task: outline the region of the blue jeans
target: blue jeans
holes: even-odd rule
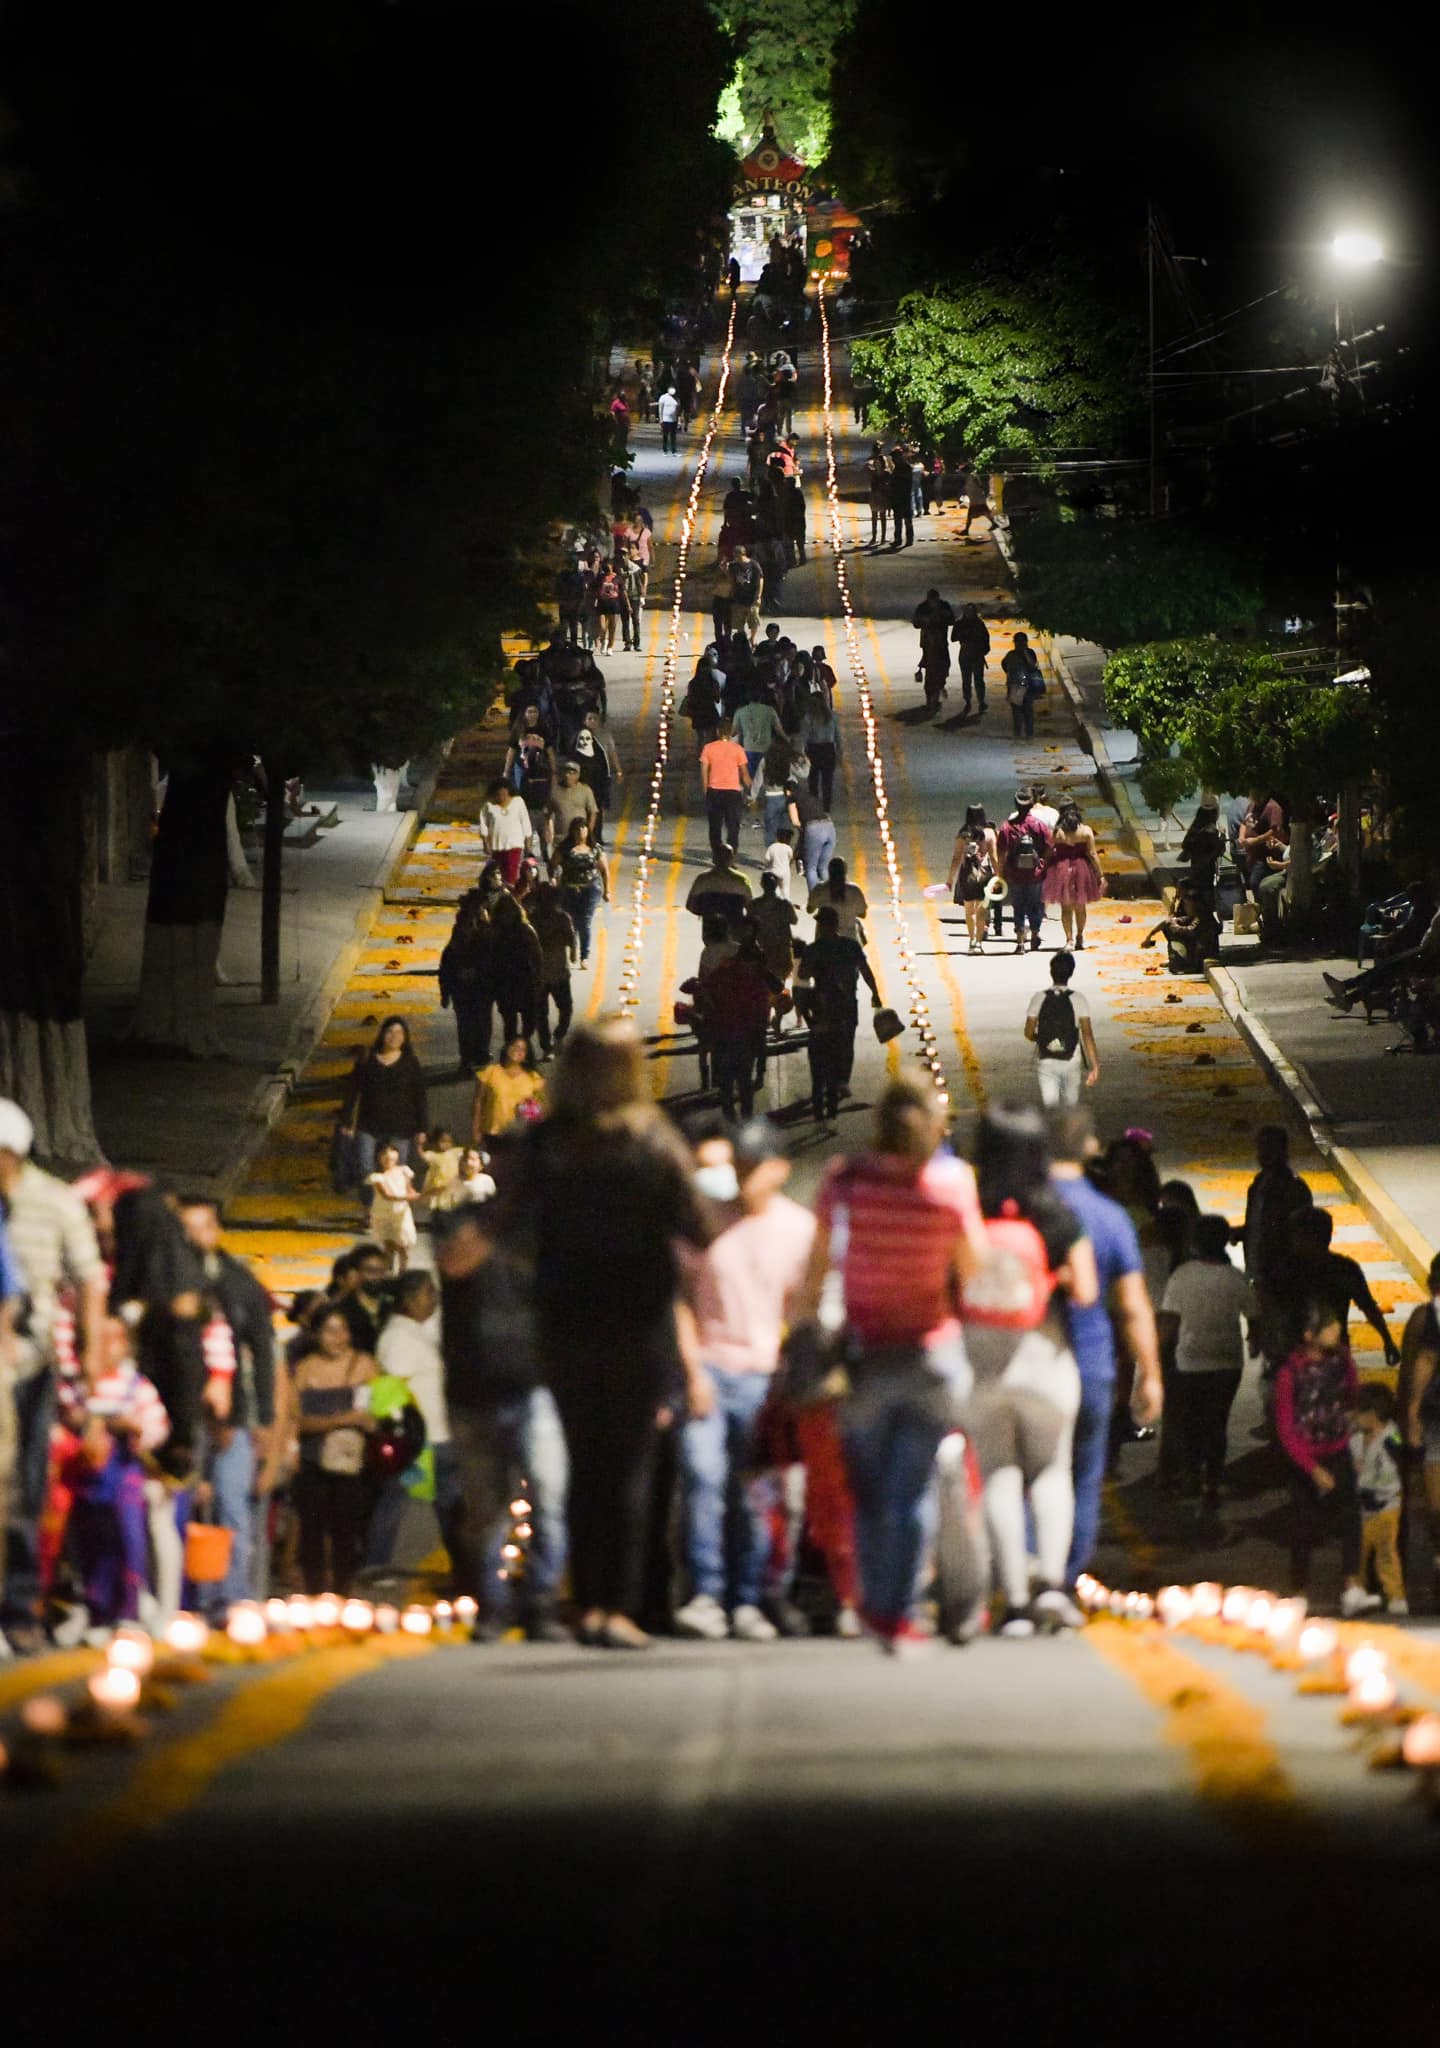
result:
[[[840,1410],[840,1434],[855,1507],[855,1538],[866,1614],[876,1625],[892,1628],[908,1619],[915,1599],[918,1575],[933,1521],[933,1479],[937,1447],[954,1422],[957,1398],[969,1384],[969,1372],[960,1341],[926,1353],[920,1346],[857,1370],[853,1391]]]
[[[254,1526],[252,1496],[256,1467],[253,1441],[249,1429],[239,1427],[226,1431],[229,1441],[217,1447],[213,1430],[207,1434],[203,1464],[213,1489],[212,1518],[217,1525],[231,1531],[233,1539],[229,1568],[223,1581],[197,1590],[197,1598],[207,1615],[219,1615],[235,1602],[251,1597],[251,1552]]]
[[[56,1374],[47,1366],[16,1382],[13,1391],[16,1439],[15,1462],[10,1484],[8,1528],[0,1528],[0,1542],[6,1542],[8,1562],[0,1574],[4,1619],[11,1623],[33,1623],[39,1620],[42,1594],[39,1527],[48,1484],[50,1438],[57,1404]],[[0,1398],[7,1398],[2,1384]]]
[[[453,1409],[451,1419],[456,1468],[464,1499],[465,1558],[456,1560],[458,1590],[473,1592],[486,1610],[495,1608],[502,1545],[509,1540],[508,1503],[523,1480],[531,1510],[532,1533],[523,1601],[529,1608],[552,1604],[564,1574],[568,1553],[566,1515],[569,1463],[564,1433],[550,1390],[541,1387],[529,1395],[484,1409]],[[479,1585],[459,1583],[478,1572]]]
[[[732,1373],[710,1368],[715,1400],[711,1415],[685,1422],[680,1440],[685,1486],[687,1545],[694,1591],[735,1607],[758,1604],[769,1555],[769,1526],[763,1507],[742,1476],[750,1463],[756,1421],[771,1385],[768,1375]],[[732,1569],[727,1573],[727,1550]]]
[[[1043,884],[1038,881],[1017,882],[1012,880],[1009,885],[1009,898],[1017,943],[1022,939],[1024,925],[1028,922],[1033,933],[1038,936],[1043,922],[1044,907],[1043,898]]]
[[[578,938],[582,965],[587,962],[590,954],[592,929],[596,909],[601,899],[601,888],[597,882],[582,888],[566,888],[563,893],[564,906],[574,921]]]
[[[1067,1568],[1068,1583],[1090,1567],[1098,1538],[1103,1484],[1107,1462],[1115,1383],[1112,1378],[1101,1381],[1082,1380],[1081,1400],[1074,1426],[1072,1461],[1075,1500],[1072,1538]]]
[[[788,800],[783,794],[774,796],[766,794],[762,799],[764,836],[767,847],[775,842],[780,831],[785,828],[788,821]]]
[[[824,879],[835,848],[836,834],[833,821],[825,819],[805,825],[803,829],[799,852],[808,886],[813,891]]]

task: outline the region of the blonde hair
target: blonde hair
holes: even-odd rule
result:
[[[575,1025],[567,1036],[553,1074],[550,1091],[551,1115],[585,1123],[630,1121],[637,1111],[653,1112],[655,1107],[646,1066],[643,1041],[635,1024],[627,1018],[613,1017]]]
[[[918,1167],[924,1165],[933,1154],[945,1129],[946,1108],[930,1079],[920,1069],[909,1066],[888,1082],[875,1103],[873,1118],[873,1142],[876,1152],[909,1160]]]

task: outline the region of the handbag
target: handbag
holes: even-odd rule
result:
[[[318,1463],[323,1471],[342,1476],[356,1476],[361,1472],[365,1459],[365,1434],[359,1429],[351,1425],[327,1431],[322,1439]]]
[[[844,1311],[844,1262],[848,1248],[849,1228],[848,1206],[836,1203],[830,1232],[830,1264],[822,1285],[817,1317],[788,1332],[775,1381],[775,1397],[798,1407],[817,1406],[843,1397],[849,1390],[849,1368],[853,1347]]]

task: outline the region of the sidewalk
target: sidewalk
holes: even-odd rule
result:
[[[100,891],[101,931],[86,974],[86,1008],[96,1129],[105,1153],[116,1163],[154,1174],[171,1186],[224,1195],[284,1100],[291,1081],[326,1022],[335,994],[383,895],[387,880],[418,826],[418,813],[376,814],[373,793],[358,784],[308,791],[310,800],[337,807],[340,821],[306,849],[287,849],[284,866],[280,1002],[263,1008],[258,1001],[261,890],[230,890],[219,965],[227,981],[218,988],[219,1028],[228,1053],[224,1059],[202,1060],[151,1053],[124,1040],[140,976],[147,884],[111,884]]]
[[[1367,1027],[1362,1009],[1344,1016],[1326,1004],[1322,973],[1350,974],[1356,965],[1351,958],[1289,957],[1227,934],[1208,979],[1271,1082],[1291,1099],[1309,1126],[1316,1145],[1414,1278],[1424,1284],[1435,1246],[1440,1246],[1440,1175],[1435,1171],[1440,1138],[1440,1098],[1429,1061],[1408,1053],[1392,1056],[1390,1048],[1406,1041],[1397,1028],[1380,1023]],[[1181,835],[1176,823],[1147,806],[1135,781],[1135,736],[1106,718],[1101,683],[1105,653],[1091,644],[1060,638],[1052,643],[1058,666],[1096,762],[1097,775],[1158,888],[1171,879]],[[1189,803],[1181,807],[1183,823],[1194,810]]]

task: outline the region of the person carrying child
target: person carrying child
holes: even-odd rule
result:
[[[1362,1385],[1354,1414],[1355,1427],[1350,1439],[1350,1454],[1355,1466],[1361,1517],[1361,1579],[1367,1581],[1372,1563],[1388,1614],[1395,1617],[1409,1614],[1399,1544],[1400,1517],[1404,1490],[1401,1441],[1395,1426],[1397,1403],[1391,1389],[1380,1383],[1367,1381]],[[1367,1606],[1379,1606],[1380,1596],[1367,1593]]]
[[[1356,1469],[1350,1450],[1350,1436],[1358,1399],[1358,1375],[1333,1307],[1317,1302],[1304,1312],[1301,1340],[1280,1364],[1275,1381],[1275,1425],[1281,1446],[1291,1465],[1291,1592],[1305,1593],[1314,1546],[1332,1532],[1339,1540],[1344,1584],[1340,1608],[1347,1618],[1364,1611],[1369,1603],[1360,1578],[1361,1524]]]

